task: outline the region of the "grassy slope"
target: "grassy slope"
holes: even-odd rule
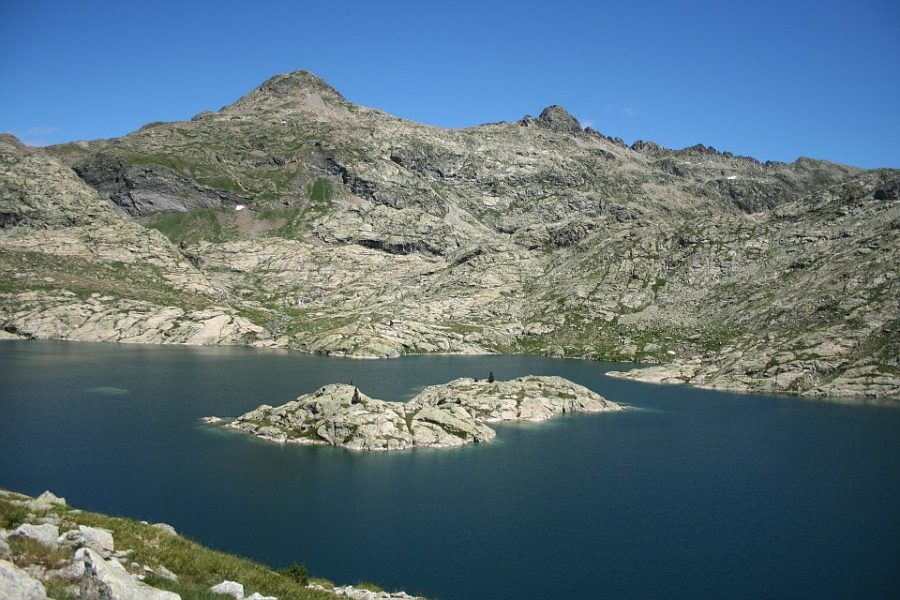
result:
[[[285,600],[326,599],[333,600],[334,596],[329,593],[311,590],[266,566],[244,558],[219,552],[202,546],[180,535],[171,535],[157,528],[132,520],[58,506],[46,511],[58,514],[62,521],[59,530],[63,531],[83,525],[107,529],[112,532],[117,550],[134,549],[129,559],[155,569],[161,564],[179,576],[177,584],[153,575],[145,581],[156,587],[165,588],[180,594],[183,600],[221,600],[222,596],[209,593],[208,589],[226,579],[243,583],[247,597],[255,592]],[[0,489],[0,527],[11,530],[24,522],[37,522],[45,512],[34,513],[19,503],[28,497]],[[58,565],[65,558],[58,553],[46,550],[38,544],[22,543],[10,540],[15,562],[21,565],[31,564]],[[58,600],[67,597],[62,585],[53,584],[47,591]],[[312,580],[329,587],[330,583],[324,580]]]

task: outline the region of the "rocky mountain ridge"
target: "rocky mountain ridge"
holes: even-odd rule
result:
[[[422,125],[350,103],[320,78],[299,72],[276,76],[228,107],[184,122],[151,124],[120,139],[27,149],[9,136],[0,139],[0,275],[0,321],[9,335],[163,343],[241,343],[363,358],[421,352],[538,352],[552,355],[664,363],[668,376],[650,373],[646,377],[733,389],[900,399],[897,260],[900,247],[900,171],[862,170],[811,159],[766,164],[701,145],[672,151],[649,142],[625,143],[581,126],[562,107],[549,107],[537,117],[454,130]]]

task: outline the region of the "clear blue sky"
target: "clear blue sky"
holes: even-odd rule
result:
[[[900,4],[897,0],[781,2],[575,2],[567,0],[540,2],[264,2],[86,1],[0,0],[0,128],[34,144],[120,136],[150,121],[187,119],[199,112],[229,104],[275,73],[305,68],[322,76],[352,101],[421,122],[452,127],[515,119],[556,102],[599,131],[631,141],[644,138],[675,148],[701,143],[766,160],[790,161],[804,155],[867,167],[900,166]]]

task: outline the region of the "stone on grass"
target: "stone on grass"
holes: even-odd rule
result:
[[[66,506],[66,499],[57,496],[48,490],[44,492],[36,498],[28,501],[28,506],[33,510],[46,510],[55,506]]]
[[[84,575],[81,585],[81,597],[86,598],[97,597],[106,600],[181,600],[180,596],[173,592],[156,589],[133,578],[117,560],[106,561],[96,552],[88,548],[80,548],[75,555],[75,560],[84,563]]]
[[[0,598],[12,600],[46,600],[47,598],[45,589],[43,584],[15,565],[5,560],[0,560]]]
[[[55,525],[49,524],[35,525],[26,523],[19,526],[13,533],[14,536],[26,538],[34,540],[45,546],[55,549],[58,545],[59,531]]]
[[[151,526],[171,535],[177,535],[177,532],[174,527],[166,523],[155,523]]]
[[[93,549],[100,551],[107,551],[111,552],[115,550],[114,539],[110,531],[103,529],[80,525],[79,530],[84,540],[84,545]]]
[[[244,600],[244,587],[240,583],[228,580],[225,580],[220,583],[210,588],[209,591],[213,593],[231,596],[237,600]]]

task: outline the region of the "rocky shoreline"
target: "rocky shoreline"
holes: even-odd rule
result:
[[[697,388],[746,393],[787,394],[812,399],[826,400],[837,403],[900,406],[900,382],[897,378],[882,372],[876,365],[864,365],[847,371],[827,382],[822,382],[812,387],[800,387],[792,384],[809,376],[802,364],[774,369],[769,377],[751,377],[741,370],[724,368],[715,362],[695,359],[637,368],[625,371],[614,370],[606,372],[606,376],[656,384],[685,385]]]
[[[331,384],[277,407],[263,405],[230,421],[217,417],[205,417],[204,422],[251,434],[261,439],[279,443],[335,446],[351,450],[382,451],[416,448],[444,448],[490,442],[497,433],[486,424],[501,421],[543,421],[568,412],[597,412],[622,410],[621,406],[584,387],[560,377],[528,376],[508,381],[493,381],[464,378],[429,387],[407,402],[392,402],[368,397],[351,385]]]
[[[338,597],[359,600],[425,600],[402,592],[375,591],[374,586],[336,586],[326,580],[310,580],[305,574],[301,577],[274,571],[246,560],[213,551],[185,540],[169,525],[162,523],[152,524],[111,517],[70,508],[65,500],[48,491],[34,498],[0,489],[0,598],[12,600],[47,600],[51,598],[78,598],[82,600],[182,600],[182,593],[187,597],[215,597],[224,600],[333,600]]]

